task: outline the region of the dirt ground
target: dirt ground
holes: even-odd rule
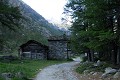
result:
[[[49,66],[45,68],[41,71],[40,70],[40,74],[39,72],[38,74],[34,80],[79,80],[76,75],[73,74],[74,68],[75,70],[75,65],[78,65],[80,63],[78,62],[67,62],[69,63],[64,63],[55,65]]]

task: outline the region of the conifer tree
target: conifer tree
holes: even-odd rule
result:
[[[99,53],[99,58],[105,59],[106,60],[110,60],[114,63],[118,62],[118,63],[120,62],[119,55],[120,57],[119,46],[120,46],[119,43],[120,26],[119,24],[120,6],[119,6],[120,4],[118,0],[69,0],[68,4],[66,6],[66,11],[71,13],[73,18],[73,24],[71,28],[73,35],[73,40],[74,45],[79,47],[78,49],[76,48],[79,53],[80,50],[85,52],[88,53],[89,56],[87,57],[91,60],[94,61],[94,54],[92,53],[97,52]]]

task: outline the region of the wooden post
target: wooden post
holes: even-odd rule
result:
[[[69,59],[68,52],[68,41],[67,44],[67,59]]]
[[[18,53],[19,58],[22,59],[22,50],[23,49],[19,48]]]
[[[30,50],[30,57],[32,60],[32,52]]]

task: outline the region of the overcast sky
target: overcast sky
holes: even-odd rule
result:
[[[67,1],[65,0],[21,0],[23,1],[29,5],[30,7],[31,5],[31,9],[32,8],[40,14],[45,18],[48,20],[52,20],[52,22],[60,22],[61,20],[62,14],[64,10],[63,8]]]

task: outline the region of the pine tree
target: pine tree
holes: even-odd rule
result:
[[[22,17],[23,20],[22,13],[21,15],[20,11],[18,7],[14,7],[10,6],[7,2],[7,0],[0,0],[0,52],[2,50],[5,43],[8,38],[6,38],[8,35],[9,30],[13,30],[13,31],[17,30],[20,26],[20,23],[19,22]]]
[[[94,61],[92,58],[94,58],[93,52],[98,52],[100,54],[99,57],[102,58],[110,60],[110,57],[113,63],[116,63],[116,57],[117,57],[119,56],[119,52],[116,51],[119,51],[119,21],[119,5],[120,5],[118,0],[69,0],[68,4],[66,5],[67,9],[66,9],[67,11],[70,10],[69,12],[71,12],[73,18],[73,22],[72,29],[71,29],[73,33],[73,39],[75,42],[74,44],[83,50],[84,50],[92,57],[88,57],[90,58]],[[86,48],[88,50],[83,49],[82,47]],[[119,58],[118,58],[118,62],[120,61]],[[77,49],[78,51],[81,49]],[[117,20],[117,24],[116,22]],[[118,53],[118,56],[117,55]]]
[[[21,18],[23,18],[21,13],[20,12],[19,7],[13,7],[8,4],[8,3],[3,0],[1,1],[0,2],[0,27],[4,27],[8,28],[12,30],[14,30],[20,25],[19,22]]]

